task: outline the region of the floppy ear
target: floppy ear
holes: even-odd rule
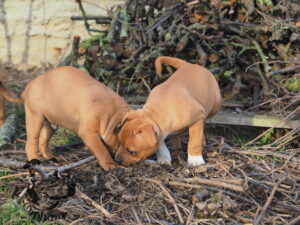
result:
[[[158,133],[154,126],[153,125],[149,123],[145,124],[147,125],[142,126],[137,130],[136,134],[141,134],[143,138],[143,140],[147,143],[149,147],[155,147],[158,143]]]
[[[131,110],[127,113],[125,115],[122,120],[121,127],[128,121],[129,121],[135,118],[139,117],[143,114],[143,110],[141,109],[137,109],[139,110]]]
[[[121,121],[117,123],[114,129],[114,133],[118,134],[119,133],[121,129],[123,124],[122,123]]]

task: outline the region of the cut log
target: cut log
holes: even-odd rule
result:
[[[12,140],[14,136],[16,131],[17,119],[15,114],[12,114],[6,118],[4,122],[2,127],[0,129],[0,149],[1,149],[7,146],[12,145]]]
[[[294,129],[300,126],[300,120],[285,120],[279,117],[270,116],[262,115],[251,113],[244,113],[236,114],[222,111],[218,113],[218,114],[211,118],[206,121],[206,123],[211,124],[237,125],[245,126],[266,127],[283,128],[290,129]]]

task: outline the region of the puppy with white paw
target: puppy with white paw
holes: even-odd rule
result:
[[[158,162],[171,164],[171,155],[164,141],[168,135],[188,129],[189,133],[188,152],[188,165],[193,166],[197,166],[205,163],[202,154],[202,149],[204,144],[204,124],[206,119],[213,116],[220,110],[221,102],[221,96],[218,84],[214,76],[205,68],[195,64],[191,64],[179,59],[170,57],[158,57],[155,62],[157,74],[160,76],[162,71],[162,64],[170,65],[178,69],[168,80],[157,86],[152,90],[145,104],[142,109],[129,111],[123,118],[122,126],[118,136],[120,147],[115,156],[115,159],[124,165],[130,165],[146,159],[149,156],[156,153]]]

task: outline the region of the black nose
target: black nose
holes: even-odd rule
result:
[[[121,163],[121,160],[119,156],[117,154],[116,156],[115,154],[114,159],[117,163]]]

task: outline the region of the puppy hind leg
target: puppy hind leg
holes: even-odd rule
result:
[[[198,121],[189,128],[189,133],[188,152],[188,165],[191,166],[197,166],[203,164],[205,164],[205,162],[202,155],[203,142],[204,138],[204,119],[202,119]]]
[[[49,146],[49,142],[55,131],[51,126],[49,122],[46,119],[41,130],[39,138],[39,150],[42,155],[45,159],[51,159],[55,158],[55,157],[52,152]]]
[[[38,154],[39,146],[39,138],[41,130],[43,126],[44,122],[45,119],[43,115],[39,114],[33,113],[29,110],[26,110],[26,128],[27,140],[25,150],[27,155],[27,159],[30,161],[34,159],[38,159],[39,158]]]

